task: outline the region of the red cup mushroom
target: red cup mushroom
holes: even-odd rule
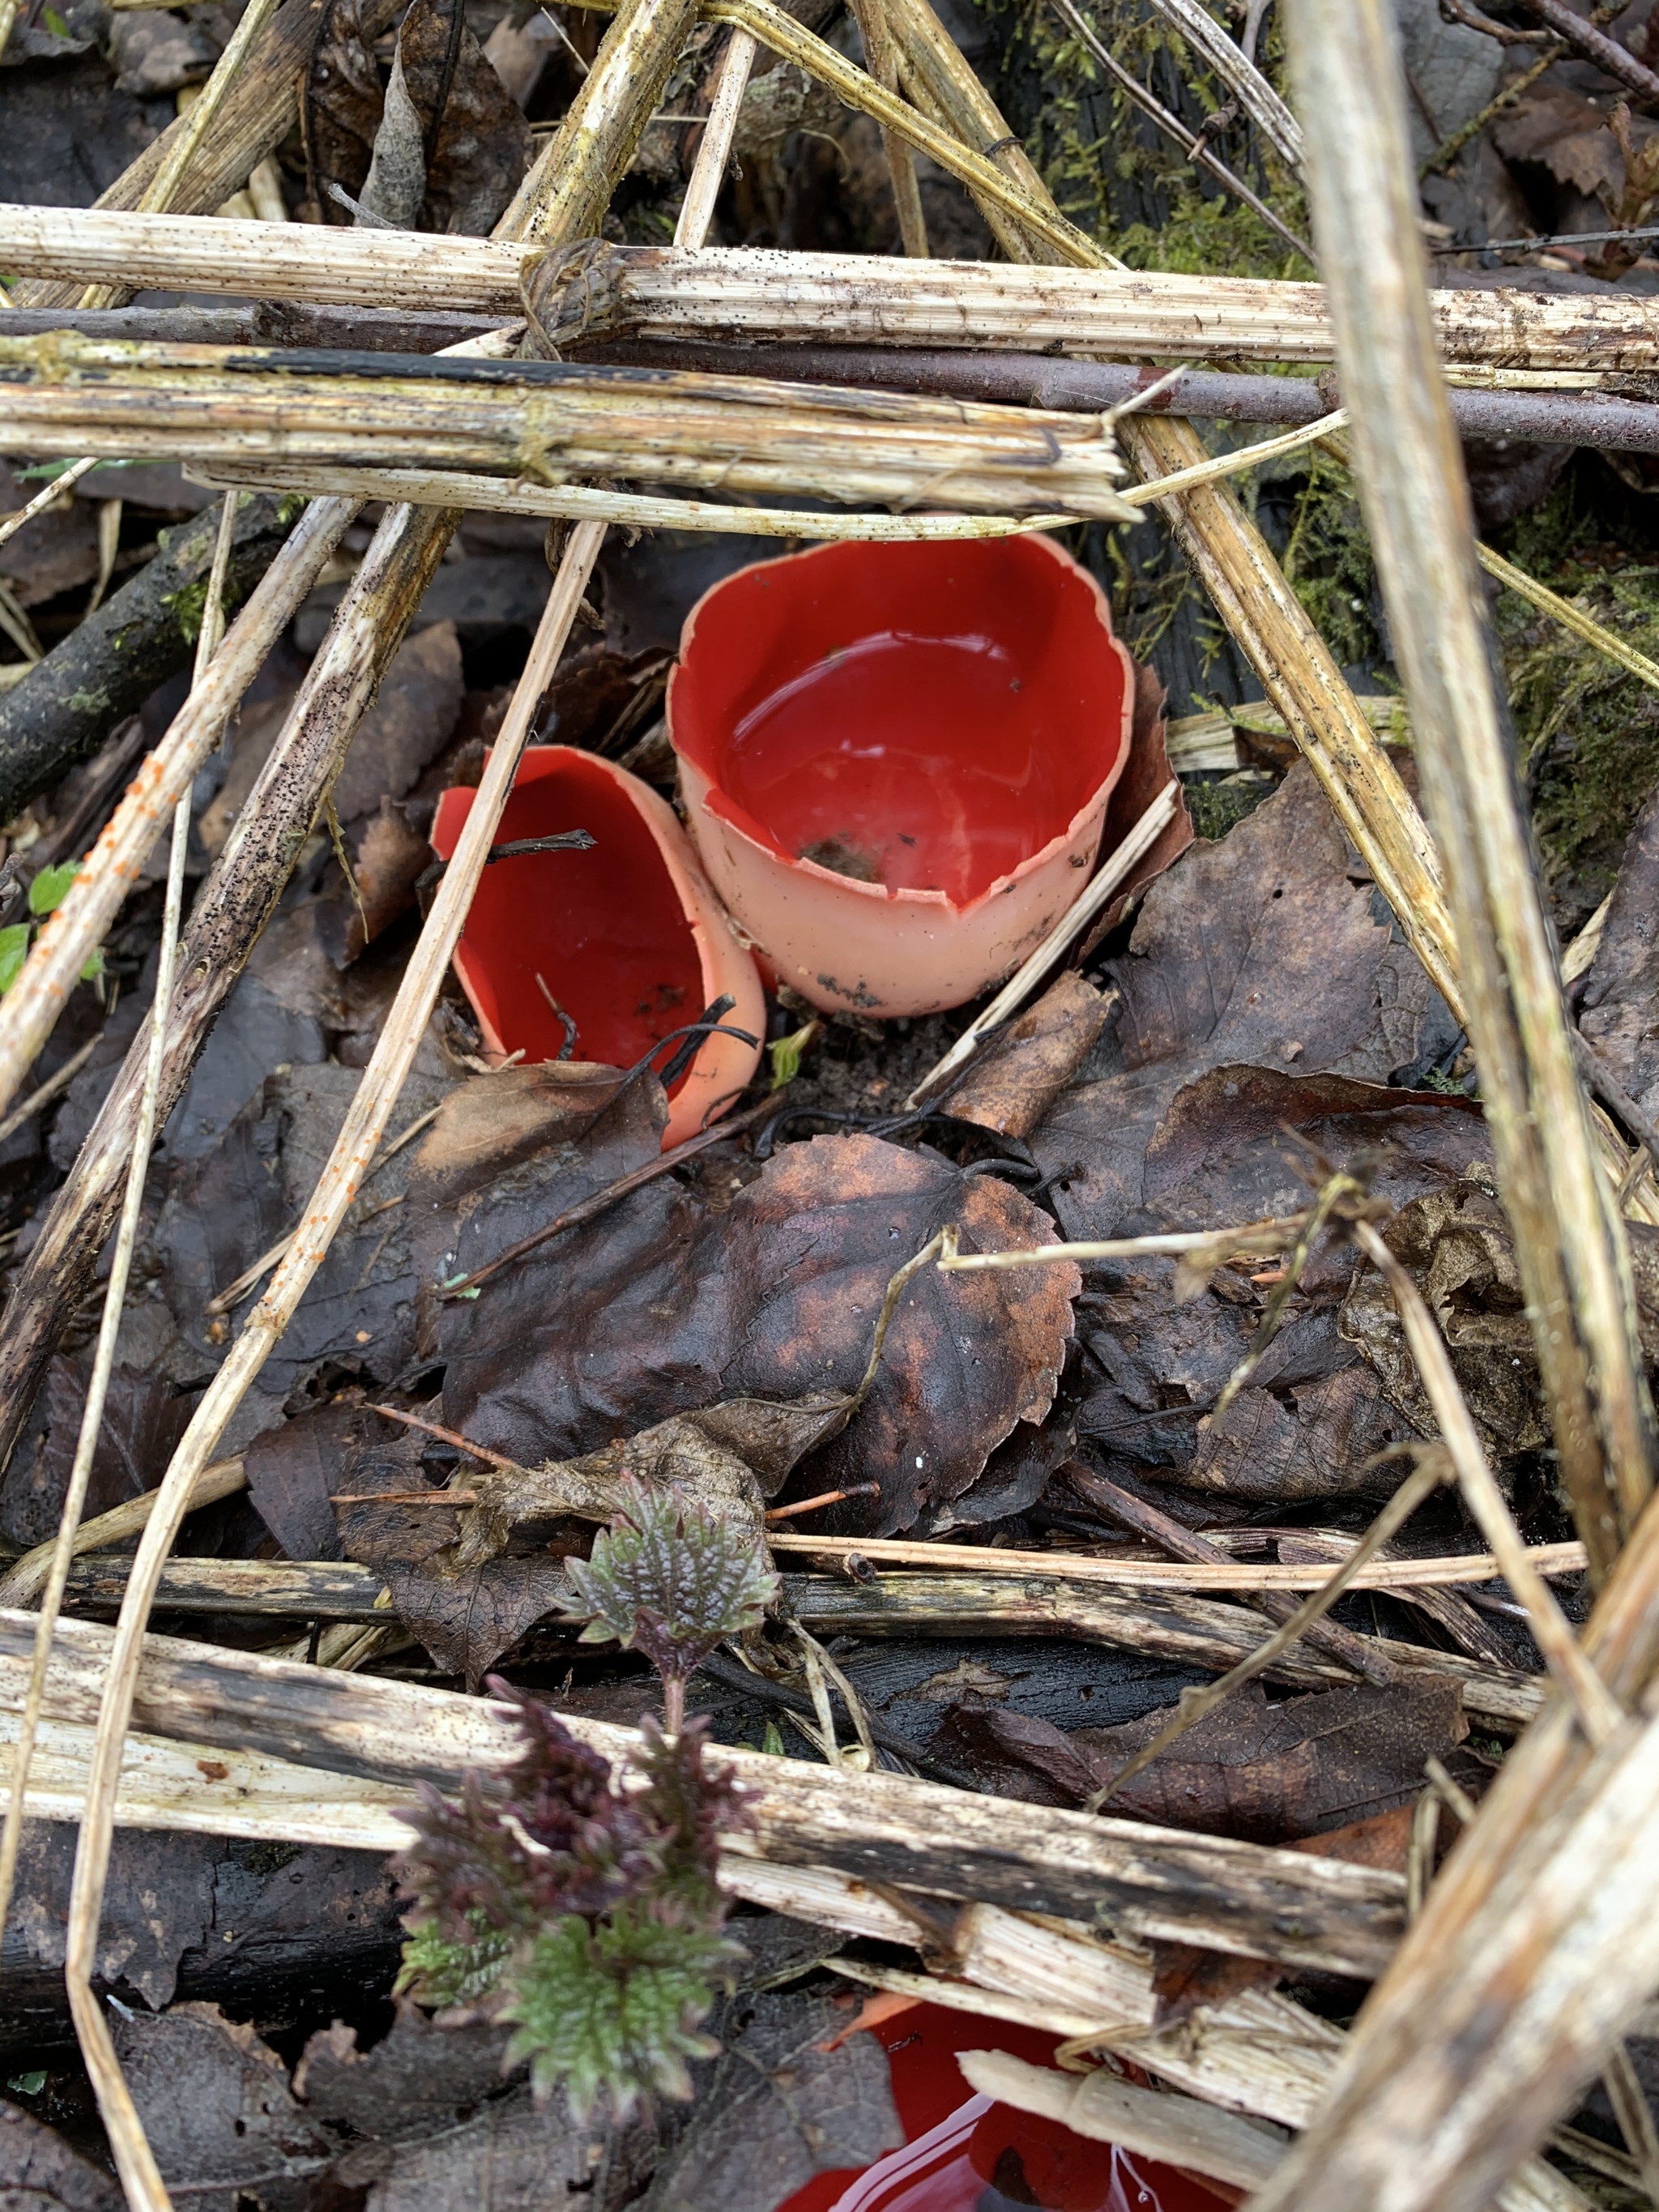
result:
[[[734,1001],[725,1024],[763,1037],[765,998],[752,957],[736,939],[672,809],[650,787],[599,756],[571,747],[527,748],[496,836],[498,846],[582,828],[594,837],[593,848],[506,856],[486,866],[453,962],[477,1018],[488,1054],[499,1060],[521,1050],[531,1062],[552,1060],[571,1052],[586,1060],[629,1067],[723,995]],[[694,1134],[730,1107],[754,1073],[761,1048],[729,1036],[709,1036],[671,1091],[665,1150]],[[442,794],[431,836],[440,858],[451,857],[474,799],[473,790],[457,787]],[[559,1008],[574,1025],[573,1041]]]
[[[1091,574],[1050,539],[1037,535],[951,542],[841,543],[741,569],[706,592],[687,619],[666,713],[690,830],[714,887],[781,977],[817,1006],[884,1017],[925,1013],[964,1003],[1004,976],[1042,939],[1081,890],[1095,864],[1109,796],[1127,758],[1135,686],[1132,659],[1113,635],[1106,598]]]

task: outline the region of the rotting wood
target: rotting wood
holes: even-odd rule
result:
[[[1398,1875],[1343,1861],[981,1796],[883,1771],[861,1776],[855,1791],[836,1769],[721,1746],[719,1753],[747,1792],[745,1848],[783,1863],[830,1864],[867,1881],[896,1882],[943,1896],[1091,1917],[1097,1909],[1133,1931],[1366,1975],[1380,1970],[1403,1928],[1404,1882]],[[417,1779],[453,1790],[469,1765],[489,1771],[515,1754],[519,1733],[507,1709],[486,1699],[149,1636],[143,1642],[132,1717],[140,1734],[249,1752],[406,1789]],[[46,1709],[51,1721],[87,1726],[95,1718],[112,1631],[66,1621],[56,1638]],[[21,1705],[33,1617],[0,1613],[0,1711]],[[635,1740],[631,1731],[569,1717],[572,1731],[614,1759]],[[234,1818],[234,1791],[220,1811]]]
[[[0,451],[47,455],[70,448],[233,465],[240,455],[261,461],[477,469],[544,480],[614,474],[660,483],[902,506],[917,503],[1134,521],[1138,515],[1113,487],[1123,469],[1109,431],[1094,418],[902,396],[543,362],[487,364],[444,356],[409,357],[133,347],[70,337],[0,341],[0,381],[7,391]]]
[[[593,332],[650,338],[988,349],[1332,363],[1336,345],[1324,288],[1317,283],[1109,270],[1097,258],[1073,264],[931,261],[758,249],[613,246],[605,250]],[[125,274],[149,287],[325,304],[513,316],[520,313],[520,282],[531,246],[499,235],[490,240],[277,225],[180,215],[155,216],[0,204],[0,254],[8,266],[80,283]],[[1448,362],[1488,365],[1496,380],[1555,371],[1582,389],[1605,374],[1659,368],[1659,303],[1641,295],[1574,295],[1445,289],[1430,298],[1437,343]]]

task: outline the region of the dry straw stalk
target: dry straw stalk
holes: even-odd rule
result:
[[[1537,2140],[1601,2059],[1659,1975],[1650,1899],[1638,1874],[1656,1816],[1659,1748],[1647,1717],[1624,1722],[1593,1757],[1563,1707],[1555,1709],[1520,1744],[1429,1896],[1407,1943],[1362,2015],[1347,2068],[1317,2123],[1263,2195],[1273,2212],[1331,2204],[1471,2212]],[[1508,763],[1477,794],[1486,819],[1472,824],[1459,771],[1481,772],[1499,738],[1479,633],[1478,592],[1458,461],[1433,365],[1415,229],[1400,216],[1413,204],[1395,31],[1378,0],[1296,0],[1290,22],[1311,134],[1310,167],[1325,253],[1355,359],[1352,380],[1362,474],[1436,812],[1445,818],[1459,899],[1473,905],[1471,964],[1493,965],[1536,899],[1530,880],[1519,886],[1523,914],[1489,917],[1474,902],[1487,881],[1478,834],[1502,836],[1510,808]],[[1586,1656],[1621,1704],[1640,1698],[1659,1647],[1659,1528],[1649,1507],[1619,1553],[1583,1640]],[[1476,979],[1477,1040],[1485,1024],[1521,1013],[1523,1037],[1506,1050],[1500,1029],[1489,1085],[1518,1086],[1540,1054],[1557,1061],[1555,986],[1534,993],[1528,965],[1515,962],[1496,1007]],[[1517,1243],[1559,1264],[1563,1240],[1608,1241],[1616,1281],[1617,1229],[1594,1182],[1565,1224],[1517,1218]],[[1581,1154],[1589,1151],[1577,1099],[1565,1111]],[[1500,1097],[1493,1119],[1507,1151],[1516,1146]],[[1604,1486],[1601,1514],[1611,1516],[1626,1502]],[[1601,1385],[1618,1387],[1617,1342]],[[1610,1455],[1614,1477],[1646,1472]],[[1431,595],[1435,649],[1423,638]],[[1571,1346],[1576,1317],[1556,1308]],[[1591,1512],[1594,1541],[1607,1533]]]
[[[0,449],[19,453],[106,452],[231,465],[239,460],[480,470],[544,481],[615,475],[694,488],[884,503],[1133,520],[1137,513],[1114,488],[1123,469],[1109,432],[1093,416],[690,374],[536,362],[494,365],[435,358],[386,376],[372,356],[349,357],[331,374],[319,356],[210,348],[143,346],[55,334],[44,339],[0,339],[0,378],[7,386]]]
[[[1110,270],[1100,260],[1045,266],[678,247],[610,249],[603,262],[607,303],[597,327],[654,339],[738,333],[755,341],[987,348],[1331,362],[1335,343],[1324,288],[1319,284]],[[147,287],[366,307],[515,315],[528,248],[509,238],[477,240],[223,220],[5,204],[0,207],[0,260],[21,271],[80,284],[124,276]],[[1637,295],[1560,298],[1501,292],[1443,290],[1431,298],[1436,338],[1447,361],[1489,366],[1493,382],[1549,370],[1593,385],[1599,374],[1659,368],[1659,302]]]

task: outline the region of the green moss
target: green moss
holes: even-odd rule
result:
[[[1191,272],[1310,278],[1313,269],[1249,208],[1192,166],[1179,147],[1156,130],[1042,0],[979,0],[983,12],[995,23],[1002,56],[1002,104],[1061,209],[1076,224],[1132,265]],[[1226,101],[1227,89],[1199,66],[1182,40],[1134,0],[1094,0],[1090,20],[1117,59],[1189,126]],[[1307,210],[1301,186],[1252,134],[1234,127],[1217,144],[1219,158],[1252,185],[1291,228],[1306,236]],[[1275,37],[1261,58],[1270,75],[1283,78]],[[1199,113],[1182,100],[1183,87],[1195,95]]]
[[[1498,594],[1494,617],[1513,707],[1519,760],[1551,890],[1565,927],[1582,920],[1610,889],[1626,836],[1644,801],[1659,780],[1659,694],[1509,591]],[[1607,541],[1606,515],[1591,506],[1575,475],[1510,534],[1510,556],[1522,568],[1651,658],[1659,659],[1659,572],[1647,547],[1633,552]]]
[[[209,579],[203,577],[164,597],[162,604],[173,611],[186,642],[193,644],[198,637],[204,616]]]

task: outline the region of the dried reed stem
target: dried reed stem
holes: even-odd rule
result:
[[[465,374],[478,366],[437,356],[386,374],[383,357],[359,356],[332,373],[307,374],[299,361],[254,355],[239,372],[217,349],[154,347],[53,333],[42,339],[0,339],[0,375],[8,387],[0,451],[100,450],[234,465],[240,459],[494,470],[546,482],[602,473],[696,487],[823,497],[845,504],[877,503],[1135,520],[1139,514],[1114,488],[1123,469],[1108,425],[1097,416],[758,380],[527,362],[506,378]]]
[[[551,676],[603,533],[599,525],[579,524],[574,532],[474,805],[305,1222],[270,1287],[199,1406],[167,1469],[139,1547],[120,1613],[99,1712],[72,1881],[66,1944],[66,1977],[76,2030],[124,2185],[135,2212],[162,2212],[168,2201],[91,1984],[125,1741],[131,1720],[145,1628],[161,1570],[199,1475],[232,1413],[271,1349],[323,1257],[382,1133],[416,1051],[487,856],[540,693]],[[682,42],[690,15],[688,0],[627,0],[560,131],[532,173],[535,188],[508,212],[518,224],[550,228],[556,242],[596,226]],[[441,555],[454,519],[394,507],[383,524],[388,639],[372,634],[380,603],[370,589],[347,596],[331,633],[331,647],[350,631],[353,603],[369,617],[372,664],[401,630],[409,613],[392,580]]]
[[[673,242],[677,248],[702,244],[711,226],[718,198],[723,185],[742,104],[758,46],[751,35],[740,28],[731,29],[710,104],[709,113],[677,222]]]
[[[40,1613],[29,1686],[12,1763],[9,1802],[0,1839],[0,1930],[9,1917],[21,1833],[28,1771],[42,1707],[52,1641],[83,1510],[115,1358],[154,1137],[167,1018],[171,1007],[191,820],[191,796],[187,790],[175,806],[142,1103],[85,1403]],[[230,493],[224,500],[197,641],[192,689],[200,684],[223,634],[223,597],[234,533],[238,495]]]
[[[95,457],[86,457],[72,462],[19,509],[0,519],[0,546],[3,544],[26,525],[66,495],[76,483],[99,464]]]
[[[1417,809],[1316,627],[1285,580],[1267,543],[1225,483],[1208,482],[1158,501],[1194,571],[1325,789],[1341,826],[1358,848],[1423,965],[1455,1011],[1462,1006],[1454,950],[1435,851]],[[1143,479],[1167,477],[1207,463],[1210,458],[1189,423],[1141,414],[1122,421],[1124,448]],[[962,118],[988,137],[1006,136],[1006,122],[947,37],[933,59],[952,80]],[[1066,247],[1066,258],[1097,268],[1104,256],[1084,240]],[[927,0],[895,0],[914,16],[927,14]],[[1126,292],[1139,280],[1123,278]]]
[[[1512,747],[1494,688],[1467,489],[1429,324],[1425,263],[1418,232],[1396,227],[1414,199],[1400,106],[1376,89],[1362,120],[1359,70],[1385,72],[1389,95],[1399,95],[1399,62],[1365,0],[1344,15],[1349,39],[1339,42],[1326,0],[1301,0],[1297,16],[1309,71],[1309,173],[1354,425],[1359,487],[1411,704],[1417,759],[1446,860],[1468,1018],[1565,1484],[1595,1576],[1601,1578],[1652,1487],[1653,1423],[1633,1329],[1634,1300],[1624,1233],[1597,1158],[1516,787]]]
[[[608,296],[593,329],[667,340],[739,331],[750,340],[1153,356],[1330,362],[1335,344],[1324,287],[1313,283],[1114,270],[1097,248],[1087,261],[1030,265],[731,249],[613,248],[604,258]],[[519,313],[526,246],[506,236],[489,240],[276,225],[206,216],[0,204],[0,260],[24,273],[71,284],[125,276],[146,287],[317,303],[512,316]],[[1650,372],[1659,366],[1659,303],[1638,295],[1557,296],[1444,290],[1431,300],[1437,343],[1454,377],[1485,388],[1595,387],[1606,372]],[[1025,161],[1018,148],[1004,148],[995,162]],[[898,22],[915,0],[888,0]]]
[[[965,1571],[988,1577],[1099,1583],[1114,1587],[1249,1592],[1256,1589],[1307,1590],[1322,1589],[1327,1577],[1320,1567],[1237,1559],[1220,1564],[1136,1558],[1124,1559],[1072,1551],[1060,1553],[890,1539],[836,1538],[779,1534],[768,1539],[775,1553],[837,1565],[854,1558],[877,1566],[903,1566],[945,1573]],[[1371,1560],[1355,1565],[1348,1588],[1401,1590],[1483,1583],[1509,1571],[1495,1552]],[[1565,1576],[1583,1571],[1583,1547],[1567,1542],[1523,1548],[1529,1567],[1535,1573]],[[1358,1540],[1342,1538],[1345,1548]]]
[[[882,141],[890,171],[902,244],[906,256],[921,260],[929,258],[929,246],[913,149],[890,128],[883,128]],[[889,94],[896,97],[899,92],[898,58],[889,21],[887,0],[852,0],[864,48],[866,69],[872,78]]]
[[[240,462],[198,467],[191,472],[203,483],[318,494],[336,489],[359,498],[620,524],[633,528],[666,528],[829,541],[913,542],[999,537],[1069,526],[1072,518],[1059,514],[1012,516],[927,514],[826,513],[806,509],[725,506],[699,501],[617,492],[581,484],[543,488],[520,480],[454,471],[307,467],[295,463]]]
[[[1152,0],[1155,9],[1236,96],[1280,158],[1291,168],[1299,171],[1306,154],[1301,126],[1265,76],[1200,3],[1200,0]]]

